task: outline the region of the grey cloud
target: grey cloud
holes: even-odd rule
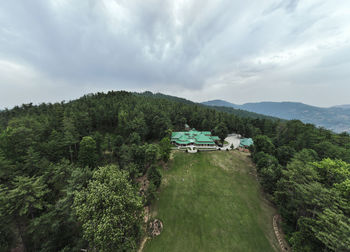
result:
[[[347,4],[340,6],[320,1],[251,1],[247,2],[226,0],[214,1],[193,1],[137,0],[133,1],[117,0],[94,1],[36,0],[30,1],[1,1],[0,6],[0,61],[13,63],[28,68],[36,77],[31,79],[26,75],[17,74],[16,85],[20,85],[34,80],[48,90],[61,87],[74,86],[74,94],[78,94],[78,90],[100,90],[117,89],[150,90],[170,92],[186,96],[195,91],[195,99],[204,99],[212,93],[227,95],[232,87],[246,85],[245,90],[252,90],[256,87],[277,87],[286,82],[292,88],[311,82],[326,72],[334,79],[326,78],[331,88],[331,83],[343,83],[344,80],[334,80],[340,75],[347,77],[342,68],[327,67],[337,61],[346,61],[348,56],[336,53],[346,47],[345,39],[350,39],[350,34],[345,31],[350,22],[341,11]],[[243,92],[240,99],[248,101],[255,99],[265,100],[264,95],[270,91],[250,95]],[[332,42],[331,49],[322,48],[328,44],[319,42],[343,34],[340,42]],[[3,91],[11,82],[10,77],[0,77],[0,85]],[[276,98],[280,100],[292,98],[281,92]],[[315,48],[315,54],[308,53],[309,48]],[[320,70],[322,64],[327,70]]]

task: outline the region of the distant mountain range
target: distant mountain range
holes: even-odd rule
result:
[[[335,108],[339,108],[346,109],[350,109],[350,104],[346,104],[348,105],[339,105],[332,107]]]
[[[237,109],[246,110],[252,112],[257,113],[289,120],[296,119],[300,120],[305,123],[309,123],[326,128],[338,133],[346,131],[346,132],[350,132],[350,105],[341,105],[328,108],[323,108],[295,102],[270,102],[248,103],[241,105],[234,104],[223,100],[212,100],[201,103],[210,106],[216,106],[229,107]]]

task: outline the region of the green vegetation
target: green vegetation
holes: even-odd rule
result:
[[[255,145],[253,149],[253,159],[257,166],[260,181],[265,191],[271,194],[272,198],[278,206],[285,223],[285,229],[289,241],[295,251],[321,251],[325,249],[332,251],[350,251],[350,217],[349,196],[350,164],[338,159],[333,160],[325,157],[334,157],[340,154],[344,149],[328,144],[318,152],[312,149],[303,149],[296,153],[292,146],[281,146],[276,149],[270,137],[260,135],[255,138]],[[343,155],[343,160],[349,160],[349,155]],[[315,144],[313,148],[317,150],[321,144]]]
[[[275,240],[272,228],[272,217],[274,210],[263,199],[258,184],[254,175],[254,169],[250,160],[246,155],[235,151],[236,152],[206,152],[189,155],[182,153],[176,153],[174,158],[169,165],[169,169],[163,171],[163,177],[158,198],[152,206],[153,217],[159,218],[164,224],[163,233],[147,243],[144,251],[274,251]]]
[[[346,105],[326,108],[311,106],[306,104],[295,102],[268,102],[248,103],[241,105],[234,104],[220,100],[214,100],[201,103],[210,106],[215,106],[215,108],[221,108],[219,106],[225,106],[222,108],[230,109],[237,111],[241,110],[245,112],[249,111],[267,116],[271,116],[288,120],[295,119],[301,120],[305,123],[311,123],[340,133],[345,131],[350,133],[350,106]]]
[[[0,112],[0,251],[9,251],[14,248],[30,251],[76,251],[97,247],[96,241],[87,237],[77,209],[73,208],[74,196],[89,191],[88,187],[95,179],[91,176],[100,168],[112,165],[124,173],[133,188],[139,189],[144,207],[156,202],[156,193],[161,181],[161,167],[166,165],[170,152],[169,138],[172,131],[182,131],[185,123],[201,131],[216,131],[222,140],[226,133],[237,133],[254,139],[255,145],[251,147],[253,160],[257,167],[259,181],[271,200],[278,205],[287,239],[295,251],[350,251],[350,230],[349,189],[350,137],[348,133],[335,134],[331,131],[295,120],[290,121],[272,120],[229,108],[215,109],[178,98],[148,92],[139,94],[121,91],[88,95],[74,101],[39,105],[27,104]],[[203,188],[195,190],[203,190],[220,202],[218,195],[224,193],[230,195],[237,192],[236,187],[218,188],[218,192]],[[140,235],[139,228],[144,224],[138,220],[137,227],[128,240],[134,244],[138,243]],[[203,178],[207,186],[215,182],[215,177],[198,174],[198,179]],[[224,211],[234,219],[235,205],[229,205]],[[110,187],[105,187],[107,195],[118,197],[118,193]],[[256,223],[255,216],[242,216],[242,221]],[[111,212],[106,218],[112,220],[124,215]],[[189,203],[184,196],[182,200],[193,206],[193,210],[203,213],[195,203]],[[122,240],[119,248],[130,248],[128,241]],[[192,188],[185,187],[186,191],[181,192],[186,197],[190,196]],[[222,247],[232,243],[223,235]],[[104,238],[108,241],[115,240],[106,232]],[[244,197],[249,197],[245,193],[246,187],[241,192]],[[210,207],[209,195],[205,203]],[[220,166],[220,156],[215,165]],[[89,199],[86,204],[94,205]],[[222,176],[208,171],[211,175]],[[170,231],[165,227],[164,234]],[[221,243],[217,239],[213,243]]]
[[[80,143],[80,147],[78,156],[78,160],[81,166],[83,167],[87,166],[91,168],[94,168],[96,165],[97,161],[96,144],[95,140],[91,137],[90,136],[86,136],[85,138],[84,136]]]
[[[226,138],[228,133],[229,133],[228,129],[225,123],[223,122],[219,123],[214,129],[214,134],[217,135],[220,139],[222,144],[223,142],[224,144],[224,139]]]
[[[128,173],[121,171],[115,166],[111,165],[109,166],[101,167],[94,172],[93,176],[86,189],[75,192],[74,202],[73,206],[79,221],[81,222],[84,236],[95,249],[102,252],[115,251],[125,251],[137,248],[137,244],[139,232],[139,225],[141,217],[142,207],[142,202],[136,191],[128,180]]]

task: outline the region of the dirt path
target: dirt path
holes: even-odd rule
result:
[[[149,236],[148,236],[146,231],[147,227],[146,227],[148,220],[149,222],[150,216],[150,208],[151,207],[148,206],[144,207],[144,221],[145,227],[144,225],[144,230],[146,234],[142,241],[138,250],[138,252],[142,252],[144,247],[144,246],[149,238]]]
[[[286,252],[290,252],[291,250],[287,244],[287,243],[284,238],[284,235],[282,231],[279,226],[279,225],[281,218],[278,214],[273,217],[273,228],[277,239],[280,247],[281,251]]]
[[[138,252],[142,252],[144,247],[144,246],[149,238],[149,237],[146,236],[146,238],[145,236],[141,243],[140,248],[139,247]]]

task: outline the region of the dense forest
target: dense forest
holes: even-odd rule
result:
[[[142,225],[142,207],[151,203],[161,180],[159,169],[166,164],[170,154],[170,135],[172,130],[182,130],[185,123],[199,130],[210,130],[219,135],[235,132],[247,137],[253,137],[256,143],[251,150],[253,159],[256,164],[262,187],[279,209],[284,221],[284,230],[291,245],[295,251],[350,251],[350,137],[347,133],[339,134],[298,121],[285,121],[247,114],[243,111],[222,111],[178,98],[147,92],[139,94],[121,91],[87,95],[74,101],[51,104],[41,104],[37,106],[27,104],[0,112],[0,251],[7,251],[17,246],[27,251],[79,251],[83,249],[94,249],[100,251],[136,251],[143,232]],[[146,176],[150,184],[146,191],[140,189],[139,178]]]
[[[137,95],[140,95],[148,97],[167,99],[168,100],[179,102],[191,105],[200,105],[209,106],[214,109],[223,112],[225,112],[236,115],[236,116],[244,118],[266,119],[277,120],[282,120],[282,119],[275,117],[265,115],[252,112],[245,110],[240,109],[238,108],[234,108],[226,106],[216,106],[208,104],[208,105],[204,103],[196,103],[183,98],[176,97],[159,93],[152,94],[154,93],[147,91],[141,94],[135,93],[133,94]]]

